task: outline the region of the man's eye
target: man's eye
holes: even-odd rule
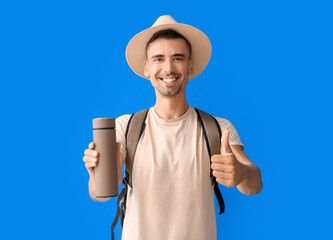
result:
[[[162,58],[156,58],[155,57],[154,62],[161,62],[162,60]]]
[[[182,58],[178,57],[180,58],[174,58],[175,61],[182,61],[184,59]]]

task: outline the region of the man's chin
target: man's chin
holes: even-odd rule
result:
[[[171,97],[169,98],[175,97],[180,94],[181,90],[181,87],[180,87],[174,91],[170,90],[168,90],[157,88],[156,89],[162,96],[167,97]]]

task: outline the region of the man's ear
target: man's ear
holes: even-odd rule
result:
[[[144,76],[148,78],[149,76],[149,65],[147,60],[145,60],[144,63]]]
[[[193,72],[193,59],[190,59],[189,62],[189,71],[188,72],[190,76]]]

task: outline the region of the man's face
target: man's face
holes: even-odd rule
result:
[[[193,64],[191,59],[189,59],[189,49],[184,39],[177,38],[175,39],[158,39],[151,43],[150,44],[147,50],[147,59],[144,63],[145,67],[144,75],[150,79],[152,84],[157,91],[164,97],[172,97],[176,96],[180,94],[185,94],[185,88],[188,81],[189,74],[192,74],[192,66]]]

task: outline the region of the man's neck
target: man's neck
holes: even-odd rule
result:
[[[174,119],[179,117],[186,113],[189,107],[189,105],[188,105],[185,97],[165,98],[157,98],[155,104],[154,109],[158,116],[163,119]]]

